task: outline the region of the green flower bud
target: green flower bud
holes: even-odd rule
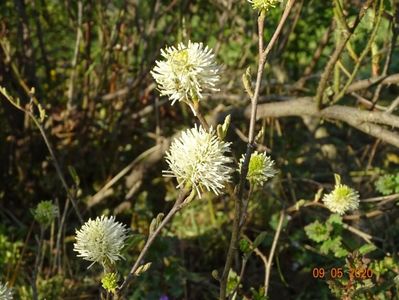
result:
[[[102,286],[106,291],[111,293],[115,293],[116,288],[118,287],[117,280],[117,274],[115,273],[106,273],[102,279],[101,280]]]
[[[248,2],[252,4],[253,9],[268,11],[269,9],[277,7],[275,6],[283,1],[279,0],[248,0]]]
[[[277,174],[277,172],[274,168],[274,161],[268,156],[264,153],[260,153],[256,150],[251,156],[248,169],[247,178],[250,183],[254,185],[258,185],[262,186],[270,178],[271,178]],[[239,172],[241,172],[242,165],[246,156],[242,154],[239,164]]]
[[[58,214],[58,208],[51,202],[53,201],[41,201],[36,207],[36,208],[32,210],[32,214],[33,214],[35,220],[41,225],[46,227],[50,225]]]

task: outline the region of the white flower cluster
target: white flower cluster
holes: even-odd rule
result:
[[[7,286],[7,284],[4,284],[0,282],[0,300],[12,300],[13,298],[13,294],[12,289]]]
[[[340,177],[336,174],[336,183],[333,191],[328,194],[324,195],[322,200],[327,208],[333,213],[337,213],[341,215],[345,214],[348,211],[357,209],[359,206],[359,195],[357,191],[351,188],[346,185],[340,183]]]
[[[173,141],[169,150],[165,156],[171,170],[164,171],[165,176],[176,177],[178,184],[178,188],[189,186],[195,189],[200,197],[204,187],[218,195],[224,187],[225,182],[230,181],[233,170],[228,164],[232,162],[232,158],[224,155],[226,152],[230,152],[230,143],[219,140],[215,132],[212,128],[208,132],[201,127],[196,127],[184,131],[181,136]]]
[[[203,90],[218,91],[215,87],[220,78],[219,74],[219,68],[216,64],[212,50],[200,43],[192,43],[190,40],[187,45],[180,43],[176,47],[172,46],[161,50],[161,53],[165,60],[156,61],[156,65],[151,73],[158,85],[161,95],[167,95],[172,102],[172,106],[177,101],[183,101],[189,105],[195,116],[195,111],[193,106],[195,102],[201,100]]]
[[[262,186],[270,178],[271,178],[277,174],[277,172],[274,168],[274,161],[268,156],[267,156],[265,152],[261,153],[255,151],[251,156],[248,168],[247,179],[251,184],[256,185]],[[241,172],[242,165],[245,159],[245,155],[243,154],[240,160],[239,165],[239,172]]]
[[[79,253],[77,256],[89,261],[94,262],[88,267],[90,268],[95,262],[100,263],[104,266],[111,264],[113,264],[121,258],[123,258],[121,251],[124,246],[125,239],[127,238],[127,230],[125,226],[115,221],[115,217],[100,216],[93,220],[89,219],[82,227],[81,229],[76,231],[76,242],[74,245],[74,251]]]

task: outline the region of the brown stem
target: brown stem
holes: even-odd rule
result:
[[[273,258],[277,245],[280,235],[282,228],[283,222],[285,218],[285,211],[283,208],[280,213],[280,217],[274,237],[267,264],[265,272],[265,283],[264,281],[265,294],[263,295],[267,296],[268,292],[270,278],[272,261],[273,261]]]
[[[255,129],[258,102],[263,72],[266,61],[269,54],[276,42],[295,2],[295,0],[288,0],[282,16],[276,29],[270,41],[265,49],[263,49],[263,35],[265,15],[264,11],[261,12],[258,18],[258,23],[259,49],[258,68],[255,88],[251,102],[251,113],[247,149],[241,169],[240,179],[237,191],[237,197],[235,197],[235,208],[233,226],[231,237],[224,268],[220,281],[220,287],[219,300],[226,300],[226,292],[228,276],[231,267],[239,236],[240,228],[240,223],[242,212],[242,203],[245,180],[247,175],[250,158],[254,147]]]
[[[356,108],[338,105],[332,105],[318,112],[317,105],[310,96],[296,99],[287,101],[270,103],[263,104],[259,106],[259,118],[272,117],[301,116],[301,117],[305,116],[303,115],[335,120],[342,121],[359,130],[367,134],[378,138],[399,148],[399,134],[385,128],[376,123],[395,127],[399,127],[399,118],[397,116],[376,111],[362,111]],[[245,113],[248,118],[250,114],[250,108],[248,107]]]
[[[195,112],[196,116],[204,129],[208,131],[210,128],[209,124],[208,123],[203,115],[200,110],[198,104],[198,102],[197,102],[192,105],[192,106]]]
[[[177,199],[172,208],[159,225],[154,232],[150,234],[143,248],[134,264],[129,273],[122,284],[119,288],[116,294],[116,299],[123,295],[123,294],[134,279],[135,273],[139,267],[142,263],[142,261],[153,243],[161,231],[165,226],[179,210],[183,207],[185,198],[188,193],[186,189],[182,189]]]

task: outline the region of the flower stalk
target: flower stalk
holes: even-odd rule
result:
[[[159,225],[149,236],[145,244],[138,257],[124,281],[121,285],[117,290],[115,295],[115,299],[120,299],[126,291],[127,287],[131,284],[135,276],[136,272],[142,264],[142,262],[151,246],[161,231],[171,220],[175,214],[179,211],[195,197],[195,193],[193,189],[187,198],[186,197],[190,190],[186,187],[180,191],[180,193],[172,208]]]
[[[221,275],[220,286],[219,300],[226,300],[226,292],[228,275],[231,267],[240,232],[240,222],[242,213],[244,185],[247,175],[251,155],[254,149],[255,128],[257,111],[258,100],[259,96],[264,67],[268,56],[280,33],[296,0],[288,0],[282,16],[276,29],[270,41],[265,49],[264,48],[263,38],[264,34],[264,24],[266,13],[265,9],[261,11],[258,17],[258,49],[259,53],[258,62],[258,68],[256,82],[252,98],[251,96],[251,109],[250,126],[248,136],[248,142],[244,160],[242,164],[239,184],[237,191],[237,197],[235,197],[235,209],[232,233],[222,276]]]

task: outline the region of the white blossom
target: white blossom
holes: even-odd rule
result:
[[[215,132],[212,128],[208,132],[201,127],[196,127],[184,131],[181,136],[173,141],[169,150],[166,154],[166,159],[171,170],[164,171],[165,176],[176,177],[179,189],[188,185],[196,190],[200,198],[201,194],[205,187],[208,191],[212,191],[218,195],[224,187],[225,182],[230,181],[233,170],[228,164],[232,162],[232,158],[225,155],[226,152],[230,152],[230,143],[219,140]]]
[[[4,283],[0,282],[0,300],[12,300],[13,298],[13,294],[12,289],[7,286],[7,284],[2,284]]]
[[[351,188],[346,185],[340,183],[340,177],[336,174],[336,183],[333,191],[328,194],[324,195],[322,200],[327,208],[333,213],[337,213],[341,215],[345,214],[348,211],[357,209],[359,205],[359,195],[357,191]]]
[[[157,83],[161,95],[167,95],[172,102],[172,106],[177,101],[182,101],[188,104],[195,114],[194,106],[196,101],[203,99],[203,90],[217,91],[216,84],[219,80],[219,68],[216,63],[213,51],[201,43],[192,43],[190,40],[187,45],[180,43],[175,47],[173,46],[160,50],[164,60],[156,61],[156,65],[151,73]]]
[[[89,261],[94,262],[88,267],[90,268],[95,262],[100,263],[104,266],[109,264],[113,264],[121,258],[123,258],[121,251],[124,246],[125,239],[127,238],[127,231],[128,231],[124,225],[115,221],[115,216],[108,217],[104,216],[98,217],[94,220],[90,219],[81,227],[81,229],[76,231],[76,242],[74,245],[74,251],[79,253],[77,256]]]
[[[263,186],[264,183],[270,178],[271,178],[277,174],[277,172],[274,168],[274,161],[268,156],[267,156],[265,152],[261,153],[254,151],[251,156],[248,168],[247,178],[251,183],[251,184]],[[242,165],[245,159],[245,155],[243,154],[240,160],[239,165],[239,172],[241,172]]]

